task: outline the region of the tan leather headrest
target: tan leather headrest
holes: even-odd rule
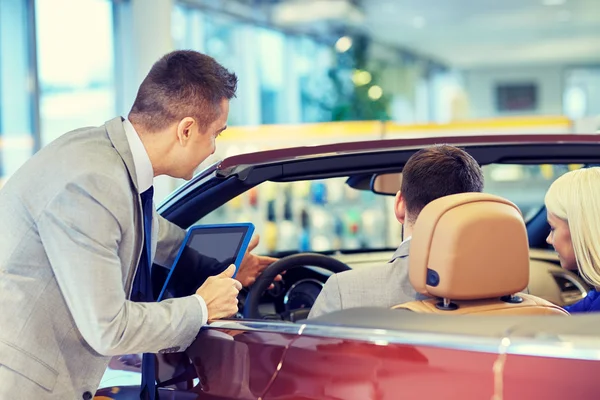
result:
[[[526,228],[521,214],[516,205],[500,197],[482,193],[462,193],[437,199],[427,205],[419,214],[413,230],[409,256],[410,280],[415,289],[420,293],[453,300],[467,300],[492,298],[516,293],[527,287],[529,276],[529,258]]]

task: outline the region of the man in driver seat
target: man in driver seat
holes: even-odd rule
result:
[[[410,283],[408,255],[413,226],[421,210],[433,200],[449,195],[468,192],[482,192],[484,180],[480,166],[468,153],[456,147],[445,145],[437,145],[419,151],[410,157],[403,169],[401,189],[396,195],[394,209],[396,219],[403,225],[404,239],[390,261],[384,265],[347,271],[333,275],[329,278],[311,310],[309,316],[311,318],[343,309],[361,307],[391,307],[398,304],[426,298],[424,295],[417,293]]]

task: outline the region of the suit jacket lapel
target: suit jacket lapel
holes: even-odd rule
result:
[[[132,184],[138,194],[139,192],[137,177],[133,156],[131,152],[125,131],[123,127],[123,117],[117,117],[106,122],[105,125],[108,136],[117,152],[118,152],[122,159],[130,176]]]
[[[135,200],[137,196],[137,201],[134,200],[134,224],[139,233],[143,231],[143,219],[141,201],[139,197],[139,190],[137,182],[137,176],[133,157],[125,131],[123,127],[123,120],[120,116],[105,123],[106,131],[110,140],[122,159],[130,177],[132,188],[132,194]],[[137,244],[135,251],[135,255],[131,265],[129,271],[125,286],[128,299],[131,294],[132,285],[138,266],[143,244],[143,235],[138,235]],[[158,238],[153,238],[154,242]]]

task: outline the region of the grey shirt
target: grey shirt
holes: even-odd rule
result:
[[[406,240],[402,243],[388,263],[378,266],[352,270],[333,275],[328,279],[310,312],[309,318],[315,318],[321,315],[344,309],[362,307],[382,307],[389,308],[395,305],[411,301],[423,299],[427,297],[416,292],[409,280],[408,260],[410,240]]]

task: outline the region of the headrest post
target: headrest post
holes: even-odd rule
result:
[[[451,302],[451,300],[447,298],[443,298],[441,302],[436,303],[436,308],[437,308],[444,311],[453,311],[458,309],[459,308],[457,304]]]
[[[522,303],[523,302],[523,298],[515,294],[511,294],[511,295],[501,297],[501,300],[507,303],[516,304]]]

